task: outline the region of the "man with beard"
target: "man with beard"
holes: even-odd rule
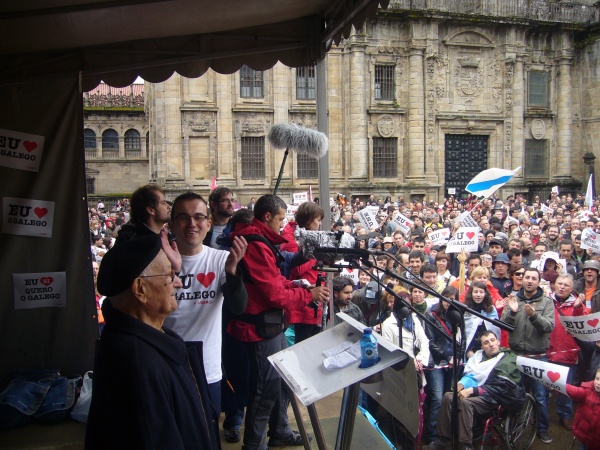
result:
[[[555,283],[555,291],[551,296],[554,302],[555,310],[555,327],[550,336],[549,361],[569,368],[568,376],[565,383],[574,384],[577,369],[578,355],[580,349],[576,341],[565,329],[559,319],[559,316],[577,316],[586,314],[590,311],[584,307],[585,299],[585,295],[580,293],[577,297],[572,293],[573,289],[573,279],[571,275],[567,274],[558,277]],[[573,425],[573,404],[571,399],[565,395],[559,395],[557,398],[557,413],[559,417],[560,424],[568,430],[571,430]]]
[[[525,269],[523,280],[523,286],[516,296],[510,295],[507,299],[507,305],[504,309],[501,320],[516,328],[509,336],[509,345],[511,350],[518,355],[541,355],[537,359],[544,361],[548,360],[547,353],[550,343],[550,334],[554,328],[555,324],[553,300],[543,294],[543,290],[539,287],[540,275],[537,269]],[[549,425],[547,404],[548,392],[542,383],[527,376],[522,376],[522,382],[525,386],[529,385],[532,394],[536,401],[538,413],[538,436],[543,442],[548,444],[552,442],[552,438],[548,431]]]
[[[226,187],[217,187],[209,194],[209,204],[211,216],[212,226],[204,241],[204,245],[206,245],[218,249],[217,240],[223,233],[228,234],[229,230],[228,229],[229,220],[234,212],[234,202],[233,195],[230,189]]]
[[[579,270],[579,263],[573,256],[574,247],[572,241],[568,240],[562,240],[559,247],[560,251],[559,251],[561,258],[565,260],[567,264],[566,270],[574,279],[576,278]]]
[[[359,306],[352,302],[353,294],[353,283],[351,279],[343,276],[338,276],[333,281],[334,318],[334,326],[344,321],[336,315],[339,312],[343,312],[361,323],[365,322],[363,314]]]
[[[583,274],[583,278],[577,283],[576,291],[584,294],[586,299],[586,306],[591,309],[592,313],[600,312],[600,284],[598,283],[598,279],[600,272],[600,262],[593,260],[589,260],[584,262],[582,270]]]
[[[559,229],[557,225],[550,225],[547,230],[547,239],[546,243],[548,248],[548,251],[559,252],[560,242],[560,238]]]

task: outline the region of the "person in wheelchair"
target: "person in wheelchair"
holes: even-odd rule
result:
[[[517,355],[508,349],[500,348],[498,337],[493,331],[487,330],[480,335],[481,348],[468,360],[464,370],[464,374],[457,387],[458,391],[459,410],[458,417],[459,441],[465,449],[472,449],[474,417],[489,417],[497,410],[499,405],[517,411],[521,409],[526,398],[524,389],[520,384],[521,375],[516,363]],[[452,432],[451,425],[452,403],[453,392],[449,392],[444,395],[437,427],[437,435],[440,437],[429,446],[429,450],[438,450],[450,447]]]

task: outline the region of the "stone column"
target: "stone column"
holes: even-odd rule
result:
[[[125,156],[124,141],[124,137],[123,135],[119,135],[118,140],[119,138],[119,158],[124,158]]]
[[[190,154],[189,137],[186,133],[183,137],[182,148],[183,146],[183,175],[186,183],[191,183],[191,169]]]
[[[505,168],[513,170],[520,166],[523,166],[524,162],[523,145],[524,147],[524,82],[523,61],[521,56],[517,56],[515,60],[514,69],[512,97],[513,98],[512,121],[512,138],[511,161],[510,167]],[[517,178],[523,178],[523,171],[516,173]]]
[[[425,116],[424,93],[424,48],[411,48],[409,56],[409,97],[408,120],[408,156],[407,179],[424,179],[424,174],[425,144],[424,137]]]
[[[572,144],[572,99],[571,70],[572,58],[564,53],[568,51],[563,49],[563,56],[559,58],[558,62],[557,99],[557,139],[558,145],[556,163],[556,174],[560,177],[572,177],[572,162],[571,158]]]
[[[369,156],[369,143],[367,137],[367,130],[366,113],[367,103],[366,94],[372,90],[367,88],[365,84],[371,81],[366,69],[368,63],[365,59],[365,54],[366,44],[360,43],[352,43],[350,59],[349,84],[350,109],[349,120],[349,136],[348,147],[350,150],[350,157],[348,162],[350,169],[350,178],[365,180],[368,178]]]

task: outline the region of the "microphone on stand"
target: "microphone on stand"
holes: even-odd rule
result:
[[[276,195],[279,185],[281,181],[286,160],[290,150],[306,155],[311,158],[317,160],[326,155],[328,148],[328,138],[324,133],[311,129],[299,126],[293,123],[283,123],[272,126],[267,137],[272,147],[276,149],[285,149],[285,153],[274,190],[273,195]]]

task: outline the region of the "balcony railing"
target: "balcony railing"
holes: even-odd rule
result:
[[[546,0],[422,0],[391,0],[388,11],[424,11],[430,13],[441,13],[461,15],[486,16],[496,18],[519,20],[527,20],[556,23],[564,23],[576,25],[585,25],[599,22],[599,10],[598,6],[592,6],[575,3],[566,3],[550,2]]]
[[[97,149],[93,148],[86,148],[85,151],[85,157],[86,159],[90,159],[97,158],[98,154],[98,153]]]

